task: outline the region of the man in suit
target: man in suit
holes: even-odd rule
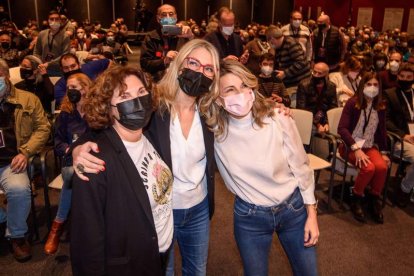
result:
[[[400,136],[400,137],[403,142],[403,158],[411,164],[406,169],[406,174],[397,193],[397,198],[396,202],[400,207],[404,207],[408,204],[410,191],[414,188],[414,106],[413,84],[414,76],[414,64],[403,64],[400,68],[397,78],[398,78],[398,86],[384,91],[384,95],[387,102],[387,111],[386,122],[387,130],[395,133]],[[396,155],[401,152],[401,143],[397,143],[395,148]]]

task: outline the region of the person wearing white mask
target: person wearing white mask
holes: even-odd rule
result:
[[[294,121],[290,116],[279,114],[273,103],[265,100],[263,96],[257,92],[257,78],[238,62],[226,59],[221,66],[219,89],[219,94],[211,107],[211,117],[209,121],[215,133],[215,155],[218,168],[226,186],[236,197],[234,205],[234,234],[243,264],[244,275],[268,275],[269,249],[272,243],[274,233],[276,233],[290,262],[294,275],[317,275],[317,266],[315,245],[318,243],[319,233],[314,192],[314,176]]]
[[[266,98],[279,103],[283,103],[286,107],[290,107],[290,98],[288,94],[282,81],[275,76],[274,69],[274,55],[269,53],[265,53],[260,57],[259,64],[261,72],[258,77],[258,92]]]
[[[399,71],[399,68],[402,62],[402,55],[398,52],[394,52],[390,54],[389,59],[389,69],[385,71],[380,72],[379,77],[380,75],[381,82],[384,90],[398,86],[398,80],[397,76]]]
[[[384,220],[382,210],[382,205],[379,198],[382,193],[390,163],[387,141],[386,124],[386,106],[382,96],[382,90],[378,75],[374,72],[367,72],[362,78],[355,96],[348,100],[343,110],[338,127],[338,133],[344,141],[346,146],[341,145],[339,150],[342,157],[348,157],[348,161],[358,167],[359,171],[354,183],[352,190],[352,195],[351,210],[355,219],[361,222],[366,222],[366,217],[361,205],[362,198],[366,196],[368,200],[368,209],[375,222],[382,224]],[[368,185],[370,188],[369,192],[365,193],[365,189]]]
[[[284,36],[288,36],[293,37],[296,41],[300,43],[305,53],[306,57],[308,61],[312,61],[312,36],[309,28],[302,24],[303,17],[300,11],[295,10],[291,14],[290,20],[290,24],[285,25],[281,29]]]
[[[329,80],[333,82],[336,86],[337,95],[338,99],[338,104],[341,108],[345,105],[349,98],[353,97],[357,90],[360,79],[361,72],[363,68],[362,64],[359,59],[354,56],[348,56],[346,60],[340,64],[340,72],[334,72],[329,74]]]
[[[48,18],[49,28],[40,32],[38,38],[36,45],[34,49],[33,54],[41,59],[44,64],[38,65],[47,70],[49,75],[54,76],[58,76],[62,75],[59,65],[59,60],[62,55],[69,52],[70,48],[70,39],[67,35],[61,28],[61,19],[59,13],[56,11],[51,11]]]
[[[206,35],[204,39],[208,41],[214,45],[218,51],[221,59],[225,60],[230,59],[239,61],[243,64],[247,64],[249,57],[249,51],[243,49],[243,42],[238,34],[234,33],[235,19],[235,15],[233,11],[227,7],[221,7],[217,14],[217,18],[219,21],[219,27],[216,32],[212,32]]]
[[[72,53],[78,51],[90,51],[91,49],[91,39],[87,37],[87,36],[85,28],[81,27],[80,27],[76,29],[76,38],[72,39],[71,44],[71,51]]]

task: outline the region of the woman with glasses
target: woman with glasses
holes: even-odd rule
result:
[[[348,101],[343,110],[338,127],[338,131],[347,146],[350,150],[346,151],[344,147],[340,147],[340,153],[344,158],[348,153],[348,160],[360,169],[355,181],[352,190],[352,195],[351,210],[355,219],[361,222],[365,222],[366,218],[361,205],[362,198],[364,197],[366,188],[369,187],[369,191],[366,195],[369,202],[369,210],[374,220],[378,223],[383,224],[382,204],[379,201],[386,179],[387,169],[390,164],[390,160],[387,155],[386,121],[386,105],[382,98],[382,90],[379,76],[374,72],[368,72],[363,76],[361,80],[355,96]]]
[[[174,178],[173,189],[174,239],[177,240],[182,258],[182,275],[206,275],[206,269],[208,250],[210,221],[214,210],[214,136],[206,124],[205,116],[213,100],[207,95],[217,90],[218,81],[219,57],[217,52],[213,45],[206,41],[195,38],[183,46],[156,88],[158,109],[154,114],[148,127],[147,134],[151,139],[155,148],[166,163],[172,170]],[[74,149],[73,155],[75,168],[80,163],[86,172],[97,173],[104,168],[102,160],[98,160],[88,153],[91,149],[96,150],[96,145],[87,143]],[[174,275],[174,250],[171,250],[167,271],[167,275]]]

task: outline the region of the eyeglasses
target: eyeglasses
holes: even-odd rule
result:
[[[212,78],[216,75],[215,74],[214,66],[210,64],[203,65],[200,61],[196,59],[191,57],[187,57],[186,59],[185,57],[186,62],[185,64],[187,68],[192,70],[195,71],[200,71],[200,68],[203,68],[203,73],[206,77],[211,78]]]

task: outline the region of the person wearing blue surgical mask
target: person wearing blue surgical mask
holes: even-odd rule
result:
[[[187,42],[194,37],[190,27],[177,24],[177,13],[175,7],[171,5],[165,4],[158,8],[156,19],[159,24],[157,28],[147,33],[142,46],[140,64],[142,69],[147,72],[150,73],[155,81],[159,81],[163,76],[165,71],[176,57],[179,49]],[[175,25],[181,28],[181,34],[174,35],[162,27],[167,26]]]

